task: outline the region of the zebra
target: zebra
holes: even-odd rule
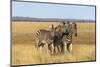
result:
[[[52,24],[52,29],[50,30],[41,29],[36,32],[37,37],[36,35],[37,46],[36,44],[37,48],[40,47],[44,47],[44,45],[47,45],[50,52],[52,53],[53,52],[51,46],[52,48],[52,45],[54,41],[53,42],[55,35],[55,30],[53,25]]]
[[[74,33],[77,38],[77,24],[75,22],[71,23],[67,22],[69,23],[67,23],[69,27],[68,26],[67,35],[65,33],[65,37],[64,35],[65,39],[63,41],[65,49],[64,48],[65,52],[67,48],[68,52],[71,52],[72,50],[72,37]]]

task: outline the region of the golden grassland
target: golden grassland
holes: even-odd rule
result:
[[[65,52],[67,53],[64,54],[54,55],[50,55],[48,52],[47,46],[46,46],[41,50],[37,50],[34,45],[36,44],[35,42],[35,38],[34,36],[37,30],[42,29],[46,29],[53,24],[54,26],[55,24],[55,26],[59,24],[59,22],[34,22],[18,21],[13,21],[12,24],[12,65],[33,64],[37,64],[54,63],[70,62],[87,61],[92,61],[96,60],[95,57],[95,23],[90,22],[92,23],[85,22],[87,23],[80,22],[82,23],[77,23],[78,31],[78,35],[77,37],[73,37],[73,48],[72,53]]]

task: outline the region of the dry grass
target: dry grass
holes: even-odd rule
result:
[[[28,44],[24,46],[22,45],[24,44],[17,44],[19,45],[14,45],[13,48],[13,64],[16,64],[14,65],[19,64],[36,64],[49,63],[53,63],[66,62],[70,62],[85,61],[90,61],[95,60],[95,46],[91,44],[92,45],[79,44],[81,45],[73,45],[73,52],[71,54],[66,52],[66,54],[60,55],[56,55],[54,56],[49,54],[46,48],[41,51],[42,50],[38,50],[32,45],[28,45]]]
[[[35,32],[39,29],[45,29],[52,25],[53,23],[53,25],[57,25],[60,23],[52,22],[47,22],[49,23],[45,22],[46,23],[42,22],[41,23],[33,22],[28,22],[26,23],[25,21],[21,22],[17,21],[18,22],[13,22],[12,25],[12,63],[13,65],[28,64],[36,64],[53,63],[68,62],[85,61],[89,61],[96,60],[95,57],[95,23],[78,23],[78,37],[75,38],[74,36],[73,41],[73,49],[72,53],[70,53],[66,52],[66,54],[58,55],[53,56],[48,53],[48,50],[46,46],[41,50],[37,50],[34,46],[35,44],[35,40],[34,36]]]

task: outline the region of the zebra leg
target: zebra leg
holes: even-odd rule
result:
[[[64,53],[64,44],[62,42],[60,45],[61,51],[61,53]]]
[[[71,53],[72,51],[72,43],[71,43],[69,48],[70,50]]]
[[[67,47],[68,52],[70,52],[70,47],[69,49],[70,43],[69,44],[68,42]]]
[[[38,47],[44,47],[45,43],[39,42],[38,45]]]
[[[59,46],[61,45],[56,45],[58,50],[58,53],[61,52]]]
[[[67,45],[65,41],[64,44],[64,53],[66,53],[67,49],[66,51]]]
[[[48,49],[50,52],[51,54],[52,52],[51,46],[53,44],[51,43],[49,44],[48,45]]]
[[[70,54],[72,50],[72,43],[68,43],[67,45],[67,49]]]
[[[38,47],[40,47],[41,41],[38,41],[37,44]]]
[[[56,52],[56,47],[54,43],[54,47],[53,54],[57,53]]]

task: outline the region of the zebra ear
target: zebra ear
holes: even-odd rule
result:
[[[75,31],[75,35],[77,38],[77,25],[74,21],[73,26],[73,27]]]
[[[77,37],[77,33],[75,33],[76,38]]]
[[[54,30],[54,26],[52,24],[52,30]]]
[[[71,21],[67,21],[67,24],[72,24],[72,22]]]
[[[67,24],[64,22],[63,22],[62,21],[63,25]]]
[[[73,23],[74,29],[77,29],[77,24],[75,22]]]

